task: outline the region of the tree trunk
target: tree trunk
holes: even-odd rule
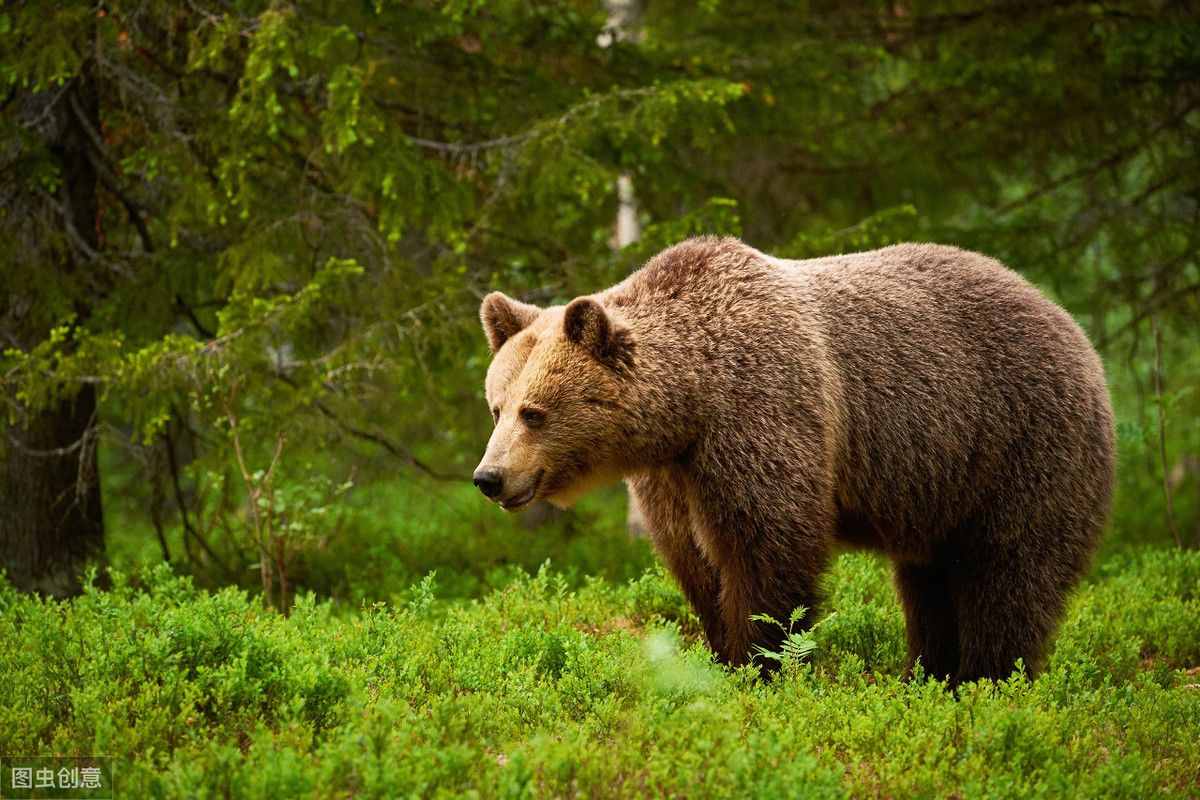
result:
[[[0,565],[17,588],[59,597],[79,593],[81,571],[88,561],[103,557],[103,525],[95,430],[97,402],[95,387],[87,386],[46,409],[25,409],[10,392],[5,404],[15,409],[22,423],[12,427],[0,418]],[[89,151],[89,136],[100,130],[97,92],[94,80],[86,68],[64,91],[53,89],[23,97],[25,127],[38,135],[42,145],[59,163],[61,181],[55,198],[42,209],[62,233],[62,246],[39,242],[36,257],[44,257],[47,271],[56,271],[77,287],[73,307],[78,325],[89,317],[87,270],[96,270],[99,251],[97,173]],[[38,287],[31,287],[32,298],[6,298],[9,313],[0,314],[6,341],[27,350],[45,338],[55,320],[40,317],[36,302]],[[36,227],[31,206],[29,219],[15,224]]]
[[[11,582],[20,589],[58,597],[79,593],[82,567],[103,555],[103,529],[94,430],[96,395],[89,386],[73,398],[48,411],[31,415],[25,428],[8,428],[6,441],[0,451],[0,560]]]

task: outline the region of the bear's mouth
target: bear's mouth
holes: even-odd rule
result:
[[[512,497],[500,501],[501,507],[509,511],[516,510],[527,504],[533,500],[541,483],[545,470],[543,469],[538,472],[529,488],[522,492]]]

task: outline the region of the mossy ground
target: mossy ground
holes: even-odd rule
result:
[[[694,619],[671,580],[655,567],[633,580],[569,579],[546,568],[470,600],[440,597],[435,576],[388,603],[319,602],[302,596],[286,618],[239,589],[210,592],[160,566],[68,602],[44,602],[6,589],[0,595],[0,753],[106,754],[115,757],[119,797],[681,796],[830,797],[1197,797],[1200,788],[1200,553],[1145,549],[1108,556],[1074,598],[1044,673],[964,686],[956,696],[932,680],[902,681],[903,626],[885,562],[863,554],[842,555],[827,582],[828,598],[811,663],[789,663],[771,683],[713,665]]]

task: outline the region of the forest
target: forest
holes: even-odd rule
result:
[[[759,3],[740,0],[327,1],[317,0],[9,0],[0,9],[0,797],[85,797],[1200,797],[1200,6],[1189,0],[915,0]],[[773,677],[721,664],[620,482],[598,489],[564,512],[542,503],[508,514],[483,498],[471,481],[493,428],[483,384],[491,357],[479,303],[492,290],[545,308],[615,285],[671,244],[705,234],[732,236],[782,259],[808,259],[912,242],[946,243],[1001,259],[1072,314],[1102,357],[1116,421],[1116,490],[1102,544],[1068,608],[1042,671],[952,686],[906,667],[905,624],[887,559],[858,551],[837,557],[807,628],[789,623]],[[103,787],[20,791],[22,759],[100,767]]]

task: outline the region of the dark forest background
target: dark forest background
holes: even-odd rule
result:
[[[541,305],[615,283],[659,249],[695,233],[732,234],[779,257],[804,258],[915,240],[951,243],[997,256],[1043,287],[1082,323],[1105,358],[1119,421],[1119,491],[1106,548],[1200,546],[1200,336],[1200,20],[1193,2],[595,2],[111,2],[0,5],[0,563],[18,588],[73,594],[90,562],[125,571],[164,559],[203,586],[242,584],[286,609],[300,591],[356,600],[393,596],[433,569],[444,593],[472,596],[548,559],[569,575],[637,576],[652,559],[644,541],[626,533],[624,492],[610,488],[568,514],[509,519],[480,498],[468,482],[491,427],[480,389],[488,357],[476,313],[481,296],[494,288]]]

